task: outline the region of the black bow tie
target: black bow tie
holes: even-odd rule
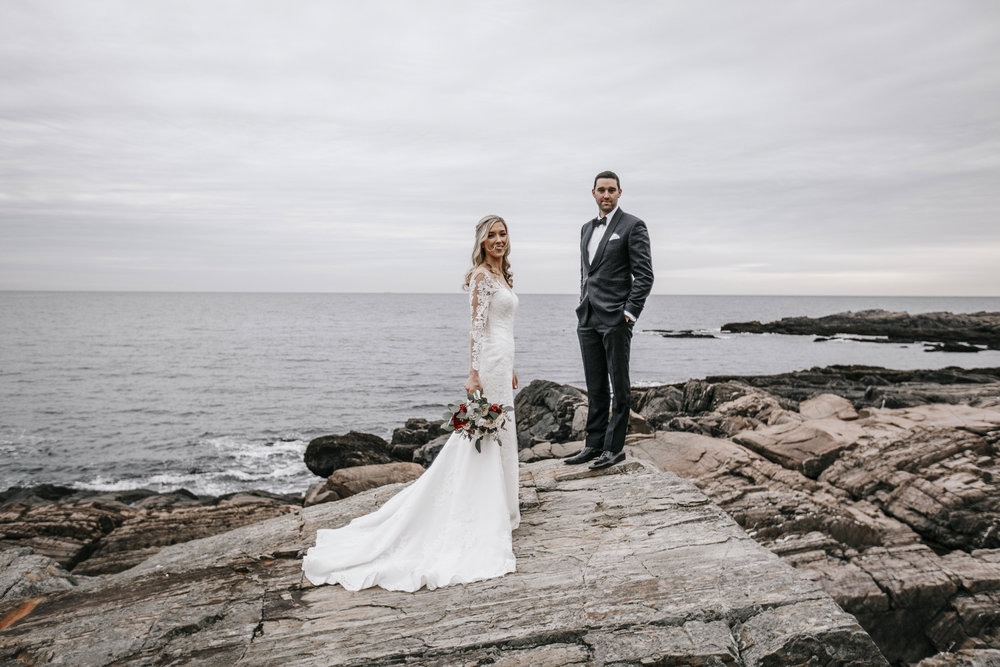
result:
[[[596,228],[605,224],[607,221],[607,217],[601,217],[603,218],[598,218],[593,220],[592,223],[595,229]]]

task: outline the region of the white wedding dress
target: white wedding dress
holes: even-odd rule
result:
[[[340,584],[351,591],[376,586],[391,590],[413,591],[498,577],[516,570],[511,533],[519,524],[518,489],[518,454],[514,419],[511,413],[497,439],[486,437],[480,454],[465,434],[453,433],[431,466],[416,480],[373,513],[359,517],[340,529],[319,529],[315,546],[309,549],[303,561],[304,575],[314,584]],[[481,268],[471,276],[470,299],[472,314],[472,365],[479,370],[484,394],[491,402],[513,405],[514,314],[519,300],[507,284]]]

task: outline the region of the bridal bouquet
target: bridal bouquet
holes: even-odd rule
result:
[[[492,403],[477,390],[474,394],[468,394],[466,402],[449,404],[448,411],[444,416],[445,422],[441,428],[447,431],[458,431],[466,434],[474,442],[477,452],[481,453],[481,442],[488,435],[494,435],[505,424],[508,414],[513,415],[513,406]]]

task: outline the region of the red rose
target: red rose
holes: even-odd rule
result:
[[[502,412],[500,406],[499,408],[498,404],[493,404],[490,409],[491,411],[499,414]]]
[[[468,423],[467,421],[459,419],[458,414],[452,416],[452,425],[454,429],[459,430],[463,429]]]

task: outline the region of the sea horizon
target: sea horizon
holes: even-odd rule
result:
[[[118,289],[83,290],[71,289],[0,289],[0,293],[63,293],[86,294],[271,294],[304,295],[308,294],[373,295],[385,294],[392,295],[447,295],[461,292],[460,288],[449,291],[369,291],[283,290],[140,290]],[[649,296],[670,297],[793,297],[870,298],[904,299],[909,298],[944,299],[989,299],[1000,298],[1000,294],[903,294],[799,293],[771,293],[741,292],[720,293],[678,292],[654,292]],[[574,296],[577,292],[527,292],[515,291],[519,295],[548,296]]]

